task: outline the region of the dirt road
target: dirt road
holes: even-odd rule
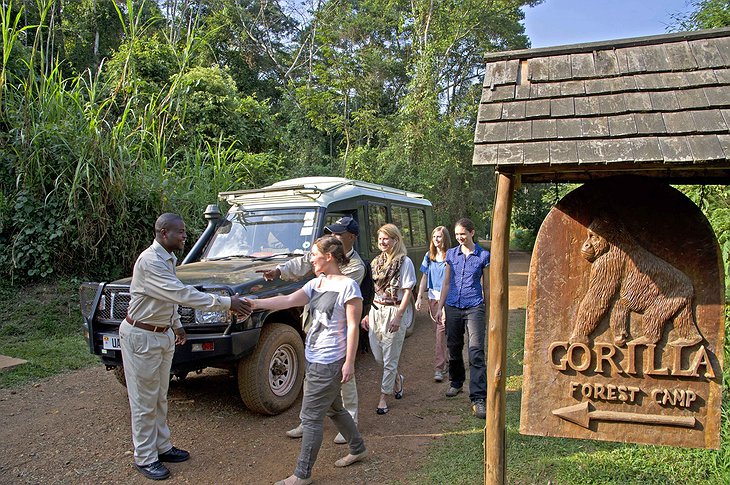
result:
[[[0,390],[0,442],[4,451],[0,456],[0,483],[25,484],[150,483],[133,468],[128,403],[125,390],[101,365],[88,369],[51,378],[17,390]],[[360,354],[356,365],[360,405],[360,427],[371,455],[366,461],[344,469],[334,468],[334,461],[347,453],[347,446],[332,443],[336,432],[328,419],[325,424],[325,439],[312,475],[317,484],[368,483],[413,483],[429,447],[470,412],[468,398],[463,394],[450,400],[443,396],[448,384],[433,382],[433,328],[424,311],[418,315],[414,334],[406,340],[399,369],[406,376],[404,399],[389,401],[390,412],[383,416],[376,415],[381,371],[370,354]],[[234,378],[221,370],[206,370],[202,375],[190,375],[185,382],[172,382],[169,394],[169,421],[175,446],[190,450],[193,456],[188,462],[169,465],[173,476],[164,483],[194,483],[270,484],[289,475],[293,470],[301,442],[285,437],[284,432],[298,423],[299,402],[280,416],[266,417],[248,411],[240,400]],[[515,252],[511,257],[510,307],[524,308],[529,254]]]

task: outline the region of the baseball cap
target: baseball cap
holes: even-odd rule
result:
[[[359,226],[356,220],[349,216],[344,216],[339,219],[332,224],[325,226],[324,231],[326,233],[333,233],[337,234],[346,232],[350,232],[356,236],[359,234]]]

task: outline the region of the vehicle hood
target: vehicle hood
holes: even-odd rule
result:
[[[252,283],[256,281],[264,282],[262,274],[256,272],[275,268],[277,264],[285,262],[289,258],[280,258],[275,260],[257,261],[242,259],[222,260],[218,261],[196,262],[178,266],[176,270],[177,276],[184,284],[198,286],[216,286],[221,285],[235,287]],[[131,277],[115,281],[118,284],[130,284]]]

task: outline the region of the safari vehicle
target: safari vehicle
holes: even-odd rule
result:
[[[208,226],[177,269],[177,276],[185,283],[207,292],[229,295],[237,293],[258,298],[290,293],[302,287],[306,281],[264,281],[260,272],[305,253],[327,225],[348,214],[360,222],[360,234],[355,248],[366,262],[377,254],[377,228],[390,221],[401,229],[412,260],[417,268],[427,248],[433,224],[432,205],[422,195],[385,186],[340,178],[307,177],[279,182],[266,188],[219,193],[219,198],[231,206],[224,218],[217,205],[210,205],[204,213]],[[189,373],[209,367],[226,368],[236,372],[240,396],[248,408],[259,413],[275,415],[290,407],[301,391],[304,373],[304,349],[300,307],[278,312],[260,311],[241,321],[229,312],[208,312],[180,306],[179,313],[188,336],[186,344],[176,348],[171,373],[183,380]],[[126,315],[130,299],[129,286],[131,277],[109,283],[83,283],[79,291],[86,338],[91,352],[101,357],[108,370],[113,370],[120,382],[125,383],[117,328]],[[403,321],[412,333],[414,317],[412,300]]]

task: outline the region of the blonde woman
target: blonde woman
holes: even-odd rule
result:
[[[401,323],[411,297],[412,289],[417,281],[413,263],[408,257],[401,233],[395,225],[387,224],[378,229],[378,244],[381,254],[374,259],[371,264],[376,293],[373,307],[368,315],[362,321],[362,327],[369,332],[369,340],[372,353],[377,362],[384,367],[381,383],[381,395],[376,411],[380,416],[389,412],[386,397],[392,395],[397,399],[403,398],[403,375],[398,373],[398,364],[405,335],[407,329]]]
[[[447,342],[445,334],[445,319],[442,313],[437,315],[437,310],[446,269],[446,253],[451,245],[451,241],[448,229],[442,225],[433,229],[429,250],[424,256],[420,269],[423,275],[420,284],[415,306],[417,310],[421,310],[423,294],[427,294],[430,317],[434,324],[436,337],[435,342],[435,359],[434,380],[441,383],[448,368],[448,361]]]

